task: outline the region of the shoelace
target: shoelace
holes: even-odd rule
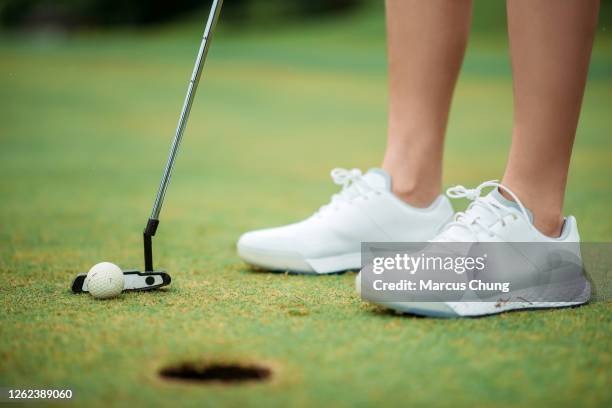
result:
[[[497,223],[500,223],[505,226],[506,224],[505,217],[510,214],[516,216],[503,206],[494,202],[486,201],[481,197],[483,189],[491,187],[501,189],[508,193],[517,204],[528,225],[532,228],[534,228],[530,221],[528,212],[520,200],[511,190],[504,186],[496,180],[487,181],[472,189],[469,189],[461,185],[449,188],[446,193],[449,198],[464,198],[473,201],[464,212],[458,212],[455,216],[453,221],[447,224],[443,233],[439,236],[444,239],[448,239],[444,232],[455,226],[465,229],[476,237],[479,230],[487,233],[491,237],[496,236],[491,227]],[[473,216],[473,210],[478,207],[490,213],[494,216],[495,220],[493,224],[488,225],[483,222],[479,216]]]
[[[335,168],[331,171],[330,175],[335,184],[342,186],[342,188],[340,192],[333,195],[329,204],[325,205],[320,208],[319,212],[329,208],[338,208],[338,204],[349,202],[353,199],[366,194],[367,193],[374,190],[368,183],[364,181],[362,172],[358,169],[351,169]]]

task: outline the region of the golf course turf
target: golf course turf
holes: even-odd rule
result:
[[[218,26],[153,244],[155,266],[168,271],[174,280],[169,288],[149,293],[129,293],[105,302],[68,292],[72,277],[104,259],[125,268],[142,268],[142,233],[164,165],[203,26],[197,20],[141,31],[91,32],[68,37],[7,34],[0,38],[0,301],[0,386],[73,389],[78,406],[138,405],[157,406],[381,405],[422,406],[612,406],[611,302],[603,296],[580,308],[508,313],[488,318],[445,320],[396,315],[361,301],[354,291],[354,273],[318,277],[271,273],[250,268],[236,256],[235,243],[242,232],[296,221],[310,215],[337,190],[327,174],[332,167],[366,168],[379,165],[385,145],[387,87],[382,3],[349,17],[248,31],[232,30]],[[474,31],[454,100],[445,152],[444,187],[460,184],[470,187],[502,175],[512,127],[512,83],[505,34]],[[601,29],[596,41],[565,201],[566,213],[576,215],[584,242],[612,241],[612,149],[610,107],[612,92],[612,36]],[[232,385],[213,383],[199,385],[160,378],[163,367],[193,362],[268,367],[272,375],[264,381]]]

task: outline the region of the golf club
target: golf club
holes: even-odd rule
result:
[[[159,224],[159,217],[172,172],[176,157],[187,122],[209,48],[214,28],[219,17],[223,0],[213,0],[203,36],[184,102],[170,150],[167,162],[153,206],[151,213],[143,233],[144,253],[145,266],[144,271],[133,270],[123,271],[124,279],[124,290],[151,290],[170,284],[171,280],[170,275],[164,271],[155,271],[153,267],[152,238],[155,234]],[[72,283],[72,291],[76,293],[87,292],[86,273],[79,273]]]

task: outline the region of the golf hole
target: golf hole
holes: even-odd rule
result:
[[[216,383],[233,384],[253,382],[262,382],[267,380],[271,377],[272,373],[271,369],[263,366],[252,364],[228,363],[210,363],[206,364],[200,363],[187,362],[176,365],[162,368],[159,373],[161,378],[167,380],[204,383]]]

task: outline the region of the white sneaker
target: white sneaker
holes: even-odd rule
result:
[[[444,195],[439,196],[431,206],[423,209],[411,207],[391,193],[391,177],[383,169],[371,169],[364,175],[358,170],[333,169],[331,173],[334,182],[342,186],[342,190],[333,196],[330,203],[320,208],[315,214],[303,221],[282,227],[252,231],[241,236],[237,244],[238,254],[247,263],[270,270],[288,271],[300,273],[321,274],[360,269],[361,264],[361,241],[426,241],[434,237],[453,216],[453,209],[448,199]]]
[[[560,237],[554,238],[543,235],[533,226],[531,212],[523,206],[519,198],[509,189],[496,181],[488,181],[473,189],[457,186],[447,190],[447,195],[452,198],[466,198],[473,201],[465,212],[459,212],[431,242],[435,243],[462,242],[487,242],[538,243],[563,243],[565,248],[569,248],[582,267],[579,243],[580,239],[575,218],[569,215],[565,220]],[[565,296],[562,301],[540,301],[530,302],[523,299],[505,299],[499,302],[389,302],[378,304],[397,311],[427,316],[442,317],[481,316],[519,309],[549,308],[573,306],[585,303],[589,300],[591,293],[591,286],[582,273],[579,284],[580,292]],[[529,254],[524,251],[518,255],[525,258],[530,265],[538,265],[533,253]],[[494,187],[494,191],[481,198],[482,190],[489,187]],[[500,194],[499,188],[508,193],[515,201],[508,200]],[[358,293],[361,293],[361,280],[358,274],[356,284]],[[573,293],[565,288],[557,288],[558,293]],[[556,255],[539,253],[537,257]],[[543,272],[536,267],[534,273]],[[554,245],[547,245],[543,248],[552,248]],[[531,245],[521,245],[522,249]]]

